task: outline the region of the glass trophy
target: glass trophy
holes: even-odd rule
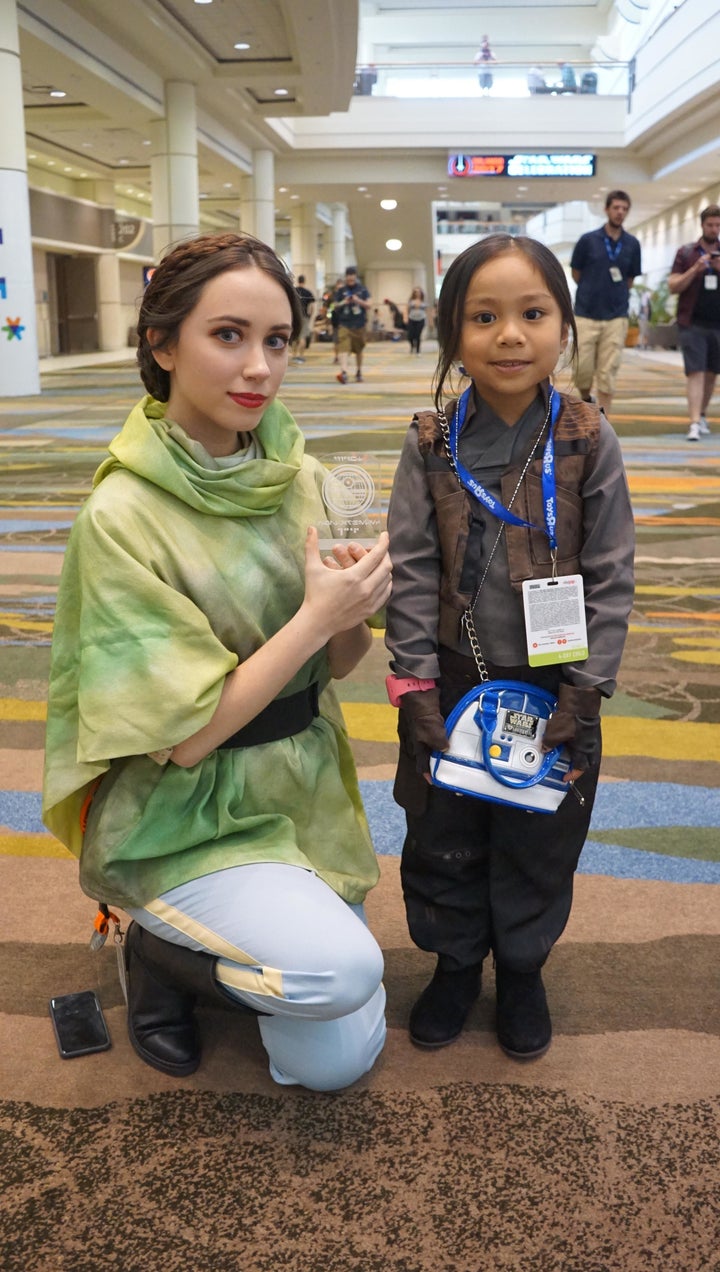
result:
[[[321,488],[327,518],[317,523],[320,553],[330,551],[335,543],[345,540],[353,540],[366,547],[373,546],[386,524],[387,497],[383,495],[383,470],[378,454],[344,452],[335,454],[322,454],[317,457],[327,471]]]

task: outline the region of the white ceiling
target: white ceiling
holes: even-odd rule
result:
[[[32,183],[42,184],[42,172],[64,173],[82,195],[84,181],[102,179],[115,183],[119,199],[132,189],[151,214],[149,125],[163,115],[163,81],[188,79],[196,85],[199,132],[199,180],[204,216],[220,224],[236,215],[242,174],[252,171],[252,150],[268,146],[276,152],[276,181],[289,189],[276,195],[279,215],[288,217],[292,208],[291,194],[304,201],[343,201],[367,224],[371,205],[357,186],[366,183],[373,200],[393,194],[391,147],[345,152],[342,121],[346,111],[371,106],[382,124],[382,103],[351,97],[356,62],[469,63],[485,32],[499,60],[510,62],[581,60],[610,56],[617,45],[619,17],[662,0],[538,0],[503,0],[502,4],[413,0],[211,0],[17,0],[27,140]],[[423,136],[413,135],[413,179],[405,174],[402,194],[408,210],[438,197],[438,178],[449,141],[423,148]],[[672,144],[691,150],[693,130],[718,116],[714,95],[635,146],[630,160]],[[635,221],[656,207],[662,183],[645,183],[631,166]],[[314,145],[303,148],[302,127],[319,117],[336,121],[323,155]],[[527,194],[532,207],[582,196],[540,181]],[[708,182],[707,161],[701,156],[682,170],[682,187],[702,189]],[[50,87],[65,90],[66,98],[50,100]],[[622,174],[622,154],[609,156]],[[523,195],[514,191],[513,206],[523,205]],[[247,51],[233,48],[241,40],[251,45]],[[564,110],[576,104],[555,99]],[[513,146],[524,149],[522,132]]]

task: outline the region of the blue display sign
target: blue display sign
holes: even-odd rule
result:
[[[533,177],[560,178],[594,177],[596,170],[596,155],[588,153],[534,154],[517,153],[513,154],[474,155],[460,154],[450,155],[448,161],[448,175],[453,177],[502,176],[516,179]]]

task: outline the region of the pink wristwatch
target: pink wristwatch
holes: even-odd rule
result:
[[[389,700],[393,707],[399,707],[401,697],[405,694],[412,691],[426,691],[436,687],[436,681],[431,679],[407,678],[402,678],[389,674],[386,678],[386,688]]]

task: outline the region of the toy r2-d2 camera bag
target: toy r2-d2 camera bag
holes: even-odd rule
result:
[[[539,812],[554,813],[568,792],[568,785],[562,779],[570,767],[562,746],[543,753],[542,740],[549,717],[558,705],[554,694],[524,682],[495,680],[476,686],[462,698],[449,715],[446,724],[450,745],[447,752],[432,752],[430,772],[435,785],[463,794]]]

